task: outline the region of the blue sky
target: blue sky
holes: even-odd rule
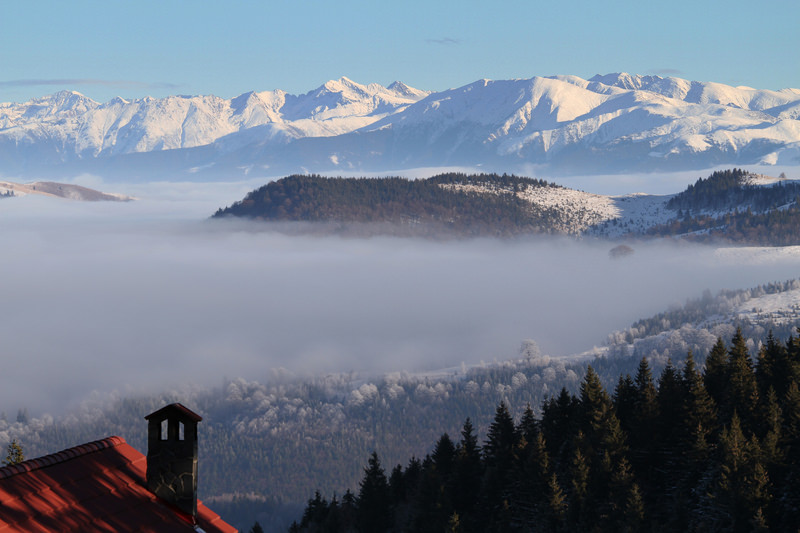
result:
[[[588,78],[597,73],[624,72],[670,76],[771,89],[800,86],[800,1],[776,0],[761,5],[737,0],[722,1],[676,0],[669,2],[563,0],[557,3],[533,0],[501,2],[410,0],[404,2],[287,0],[250,2],[73,0],[28,2],[19,0],[0,6],[0,102],[23,101],[64,89],[77,90],[100,102],[118,95],[128,98],[174,94],[214,94],[227,98],[252,90],[283,89],[293,94],[308,92],[330,79],[346,76],[360,83],[376,82],[386,85],[397,79],[421,89],[438,90],[460,86],[481,78],[500,79],[567,74]]]

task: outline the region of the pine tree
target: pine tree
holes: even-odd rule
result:
[[[516,430],[513,419],[505,402],[501,402],[496,410],[494,419],[488,430],[487,440],[483,448],[484,457],[488,465],[493,466],[506,468],[510,467],[513,448],[517,437]]]
[[[7,449],[7,453],[6,457],[3,461],[3,465],[15,465],[20,463],[24,461],[24,455],[22,446],[16,439],[12,439],[12,441],[8,444]]]
[[[489,520],[490,528],[500,530],[511,521],[511,497],[513,490],[512,484],[514,463],[514,451],[517,440],[516,428],[507,406],[504,401],[497,407],[494,419],[488,430],[487,440],[483,448],[486,467],[484,489],[484,496],[486,500],[487,510],[491,514]]]
[[[563,464],[570,464],[572,450],[569,445],[579,430],[580,424],[580,402],[563,387],[556,398],[551,398],[543,403],[541,420],[539,425],[545,440],[548,444],[548,451],[552,459]]]
[[[716,405],[722,405],[726,400],[726,392],[728,380],[727,373],[728,352],[725,344],[721,337],[719,337],[706,358],[703,376],[704,385],[709,395]]]
[[[631,533],[640,531],[645,518],[645,509],[642,494],[637,483],[633,482],[630,488],[624,511],[623,520],[621,531]]]
[[[658,391],[656,400],[658,415],[656,425],[658,429],[658,439],[661,445],[662,457],[671,460],[672,456],[676,451],[676,447],[680,445],[681,436],[677,430],[681,425],[685,416],[683,406],[686,395],[686,388],[680,375],[669,360],[658,381]]]
[[[788,361],[788,355],[783,344],[776,341],[771,330],[769,330],[766,344],[761,347],[758,356],[758,363],[756,369],[756,376],[761,396],[765,396],[768,390],[771,386],[780,397],[784,394],[788,385],[786,364]]]
[[[630,492],[634,483],[634,476],[629,462],[622,456],[614,466],[609,485],[609,491],[608,495],[609,505],[609,524],[611,529],[618,531],[622,528]]]
[[[334,494],[329,505],[327,515],[323,524],[322,529],[326,532],[334,533],[340,531],[342,528],[342,512],[335,494]]]
[[[612,409],[611,401],[602,385],[599,377],[590,364],[580,388],[581,430],[586,438],[589,446],[588,451],[590,455],[598,454],[601,448],[600,442],[604,425],[607,418]]]
[[[439,532],[446,529],[448,521],[454,511],[451,502],[451,494],[442,477],[432,461],[426,461],[428,466],[423,468],[416,498],[414,504],[413,530],[421,532]]]
[[[658,462],[656,455],[656,446],[658,442],[655,437],[658,420],[658,411],[657,392],[647,358],[641,358],[634,381],[636,388],[636,394],[633,409],[633,422],[629,434],[632,451],[631,458],[634,468],[642,480],[646,491],[657,484],[655,469]]]
[[[771,387],[767,390],[766,399],[763,403],[759,416],[761,441],[761,460],[773,474],[778,474],[777,470],[783,462],[783,452],[780,445],[783,422],[782,413],[778,403],[777,396],[773,388]]]
[[[513,482],[515,489],[512,494],[513,509],[516,520],[519,524],[534,523],[540,517],[547,513],[549,508],[548,496],[550,472],[550,458],[542,434],[538,432],[534,437],[534,441],[528,444],[523,436],[519,442],[525,444],[525,449],[522,456],[518,460]]]
[[[422,473],[422,463],[417,457],[412,456],[404,473],[404,485],[405,485],[408,497],[410,497],[412,493],[419,483]]]
[[[394,502],[405,502],[408,498],[408,490],[404,473],[401,465],[397,464],[392,470],[388,480],[391,497]]]
[[[538,424],[536,420],[532,409],[530,403],[528,403],[524,411],[517,430],[518,435],[525,438],[525,440],[529,443],[533,442],[539,432],[538,428]]]
[[[789,531],[800,523],[800,387],[797,381],[792,381],[787,390],[783,405],[784,421],[782,435],[780,440],[781,446],[785,453],[785,463],[783,475],[785,480],[779,496],[782,511],[782,515],[779,520],[783,530]]]
[[[452,471],[456,456],[456,448],[448,434],[444,433],[437,442],[432,453],[432,457],[435,466],[440,475],[445,479],[449,477]]]
[[[755,516],[764,514],[771,502],[769,483],[766,471],[758,459],[760,451],[758,442],[754,435],[749,441],[744,435],[738,415],[735,411],[732,416],[730,426],[723,431],[720,439],[721,457],[719,478],[714,495],[717,521],[721,528],[736,532],[749,532]]]
[[[548,479],[547,494],[547,508],[544,514],[546,530],[551,531],[559,531],[564,529],[568,508],[567,498],[560,486],[557,476],[554,472]]]
[[[462,523],[470,524],[476,520],[469,520],[469,514],[475,509],[480,493],[482,470],[481,453],[471,420],[467,418],[464,423],[461,433],[462,437],[457,449],[454,475],[453,492],[453,507],[462,519]]]
[[[625,435],[614,411],[609,397],[602,385],[596,372],[589,365],[585,378],[581,385],[581,396],[580,405],[582,413],[582,428],[585,439],[584,451],[590,464],[595,471],[590,488],[593,492],[603,491],[602,487],[606,485],[611,472],[611,466],[626,450]]]
[[[614,392],[613,401],[615,411],[620,421],[623,430],[629,434],[635,423],[634,420],[634,413],[638,392],[635,384],[629,373],[620,377]]]
[[[706,440],[716,430],[717,424],[716,407],[705,385],[705,381],[700,375],[695,367],[693,355],[690,351],[685,362],[682,383],[685,395],[683,403],[684,421],[684,434],[682,441],[686,444],[696,442],[699,436],[697,431],[703,431],[702,438]]]
[[[756,428],[756,413],[755,409],[758,404],[758,390],[751,359],[741,329],[738,328],[732,340],[732,344],[730,348],[726,371],[728,379],[725,409],[722,413],[724,422],[729,420],[734,410],[738,413],[744,427],[751,431]]]
[[[800,457],[800,383],[793,381],[788,388],[785,396],[783,413],[785,413],[784,436],[785,445],[790,448],[789,452],[792,457]]]
[[[594,515],[593,511],[594,507],[593,503],[590,499],[589,485],[590,473],[590,467],[586,458],[582,453],[579,446],[575,446],[570,471],[569,518],[569,529],[574,530],[587,529],[594,519]]]
[[[364,470],[365,474],[360,484],[360,490],[356,502],[356,518],[360,531],[372,531],[377,532],[386,531],[392,523],[389,488],[385,473],[380,463],[377,453],[373,452],[370,457],[368,465]]]
[[[793,336],[789,338],[785,344],[787,353],[787,365],[786,374],[789,376],[788,381],[800,381],[800,325],[797,329],[798,336]]]
[[[468,456],[476,457],[480,457],[480,448],[478,444],[478,440],[475,434],[473,425],[470,418],[468,416],[464,423],[461,433],[460,449]]]
[[[315,529],[325,522],[328,512],[328,502],[321,495],[319,491],[315,491],[315,495],[313,499],[309,499],[300,523],[300,528],[311,529]]]

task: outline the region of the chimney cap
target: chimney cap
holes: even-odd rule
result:
[[[172,403],[144,417],[148,422],[151,418],[158,419],[164,419],[171,415],[178,415],[178,417],[188,419],[189,421],[196,422],[202,421],[202,417],[181,404],[179,403]]]

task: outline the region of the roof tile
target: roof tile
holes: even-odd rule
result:
[[[145,486],[146,457],[118,437],[110,437],[43,457],[26,461],[17,465],[0,468],[0,533],[17,532],[79,531],[86,532],[113,532],[127,530],[158,533],[167,532],[193,531],[192,518],[149,492]],[[198,500],[197,525],[208,533],[227,533],[237,531]]]

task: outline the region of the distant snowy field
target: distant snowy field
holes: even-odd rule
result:
[[[783,247],[733,247],[729,248],[725,247],[719,248],[715,251],[715,255],[722,260],[730,263],[754,265],[763,264],[771,264],[784,261],[794,261],[800,259],[800,246],[787,246]]]

